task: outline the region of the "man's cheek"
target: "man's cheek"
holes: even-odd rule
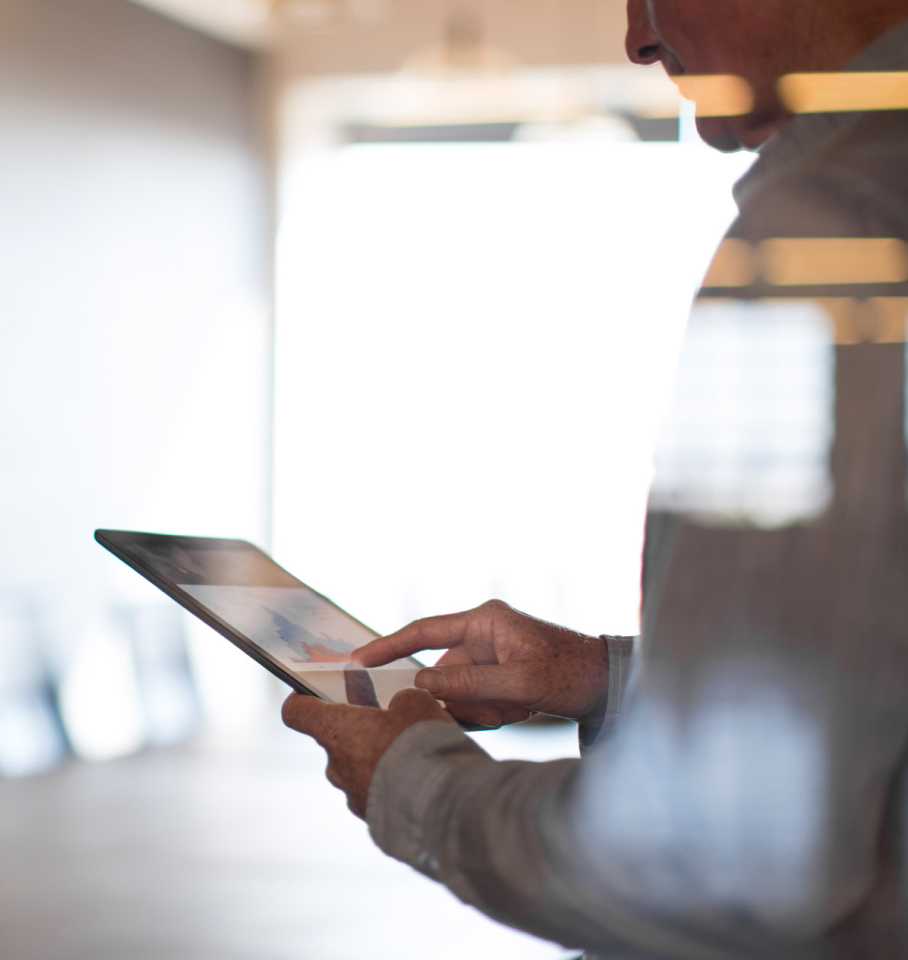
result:
[[[700,5],[699,0],[690,0],[686,3],[675,0],[648,0],[647,5],[649,22],[652,28],[664,42],[670,45],[689,33],[691,20],[696,23],[696,7]]]

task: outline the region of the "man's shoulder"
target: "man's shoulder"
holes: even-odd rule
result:
[[[888,236],[908,239],[908,112],[866,113],[837,135],[812,148],[807,147],[786,162],[768,168],[742,204],[739,217],[729,235],[756,242],[773,237],[855,237]]]

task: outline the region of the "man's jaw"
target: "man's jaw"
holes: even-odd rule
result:
[[[783,107],[778,103],[771,109],[755,109],[750,115],[724,118],[704,118],[698,121],[698,129],[705,142],[724,152],[734,152],[740,150],[758,151],[793,118]]]
[[[746,147],[732,129],[730,118],[716,117],[698,117],[696,121],[697,129],[701,138],[708,146],[725,153],[738,152]]]

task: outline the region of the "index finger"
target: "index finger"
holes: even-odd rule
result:
[[[468,614],[452,614],[418,620],[396,632],[370,642],[353,652],[352,659],[361,666],[372,667],[383,665],[423,650],[434,649],[446,649],[463,643],[469,623]]]

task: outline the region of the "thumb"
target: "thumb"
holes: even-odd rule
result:
[[[524,669],[518,663],[505,664],[471,665],[439,665],[419,671],[414,679],[416,687],[426,690],[438,698],[452,701],[499,700],[522,704],[530,695]]]
[[[314,696],[293,693],[284,702],[282,709],[282,720],[285,725],[300,732],[308,734],[318,738],[326,713],[330,712],[331,707]]]

